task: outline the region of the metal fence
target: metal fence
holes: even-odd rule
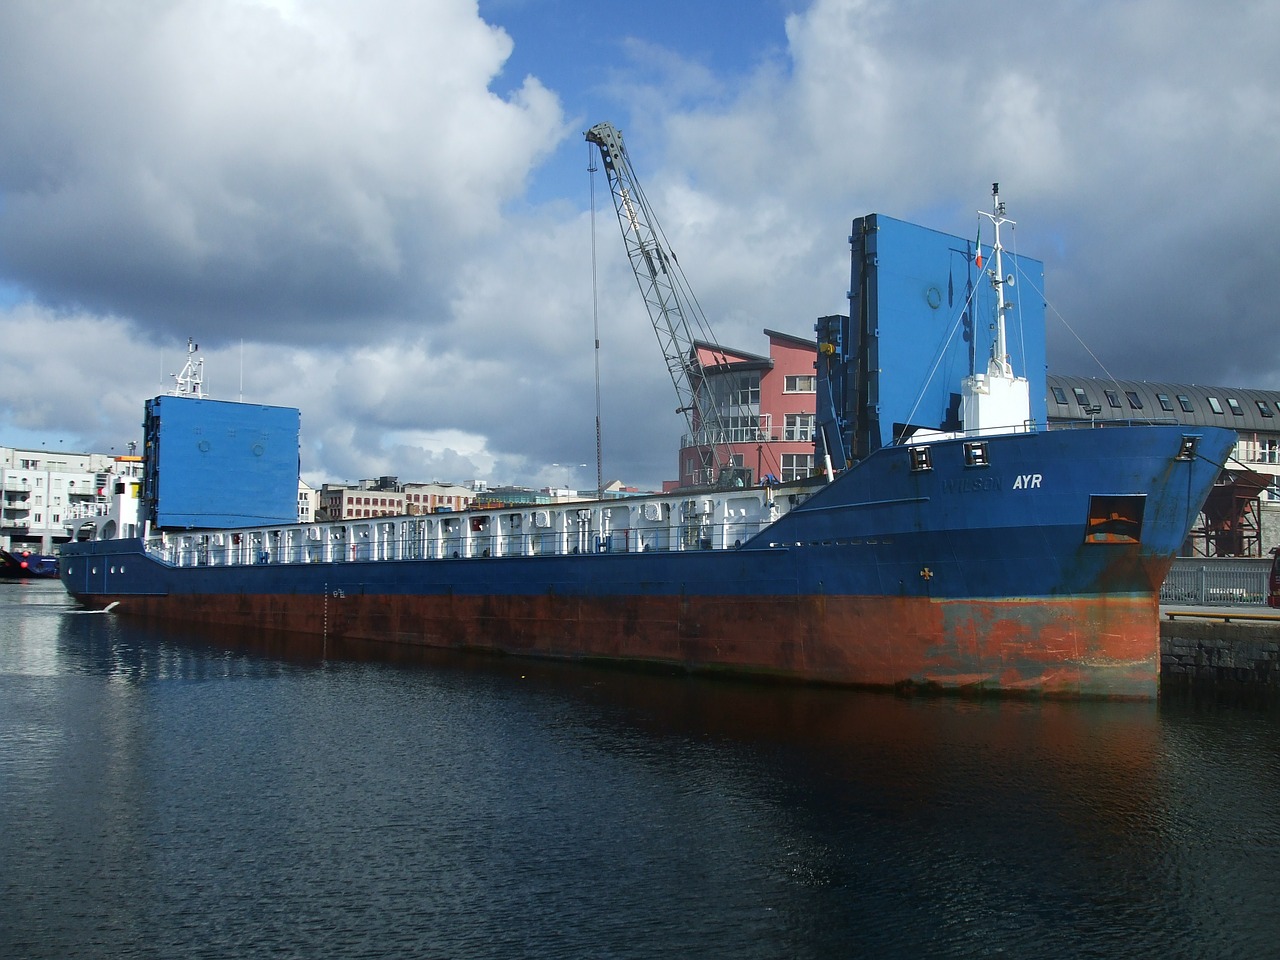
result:
[[[1227,606],[1249,604],[1262,604],[1266,602],[1268,576],[1271,565],[1270,558],[1252,559],[1230,558],[1177,558],[1162,586],[1159,600],[1163,603]]]

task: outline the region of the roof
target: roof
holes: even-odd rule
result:
[[[695,340],[693,344],[695,351],[714,354],[720,361],[710,366],[725,367],[738,364],[759,365],[768,365],[772,363],[771,358],[750,353],[736,348],[732,348],[702,340]]]
[[[1152,381],[1113,380],[1048,374],[1046,383],[1048,416],[1051,420],[1090,419],[1089,406],[1100,408],[1092,417],[1102,420],[1150,419],[1202,426],[1223,426],[1241,431],[1280,433],[1280,391]]]
[[[787,345],[807,349],[816,353],[817,349],[816,337],[812,335],[806,338],[796,336],[767,328],[763,331],[770,339],[785,342]]]
[[[759,355],[702,340],[694,340],[694,351],[711,353],[718,358],[718,362],[709,362],[703,357],[704,368],[710,375],[756,369],[763,370],[773,369],[775,363],[773,357]],[[769,337],[771,342],[780,342],[792,347],[807,348],[816,354],[817,348],[816,337],[807,339],[765,328],[763,332]]]

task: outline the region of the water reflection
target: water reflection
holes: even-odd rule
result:
[[[678,956],[1208,956],[1265,954],[1274,938],[1269,908],[1280,888],[1280,786],[1273,715],[1192,704],[1078,704],[930,699],[718,681],[402,648],[395,655],[266,637],[179,634],[106,616],[70,614],[59,595],[31,593],[0,611],[17,625],[0,650],[0,860],[11,891],[0,906],[0,929],[25,955],[247,955],[278,951],[301,955]]]

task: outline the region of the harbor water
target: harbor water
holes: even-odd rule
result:
[[[1280,727],[1274,710],[1191,702],[1082,704],[930,698],[714,681],[521,660],[407,652],[393,661],[247,636],[212,638],[74,610],[57,582],[0,583],[0,957],[365,957],[728,958],[933,957],[1263,957],[1280,955]]]

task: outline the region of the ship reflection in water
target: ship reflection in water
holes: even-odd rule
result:
[[[1274,713],[1179,704],[1049,703],[922,698],[710,681],[488,657],[406,651],[403,662],[360,660],[358,652],[157,631],[107,615],[72,613],[57,583],[0,589],[0,824],[2,954],[21,956],[514,956],[578,957],[1261,956],[1274,949],[1273,905],[1280,891],[1280,778]]]

